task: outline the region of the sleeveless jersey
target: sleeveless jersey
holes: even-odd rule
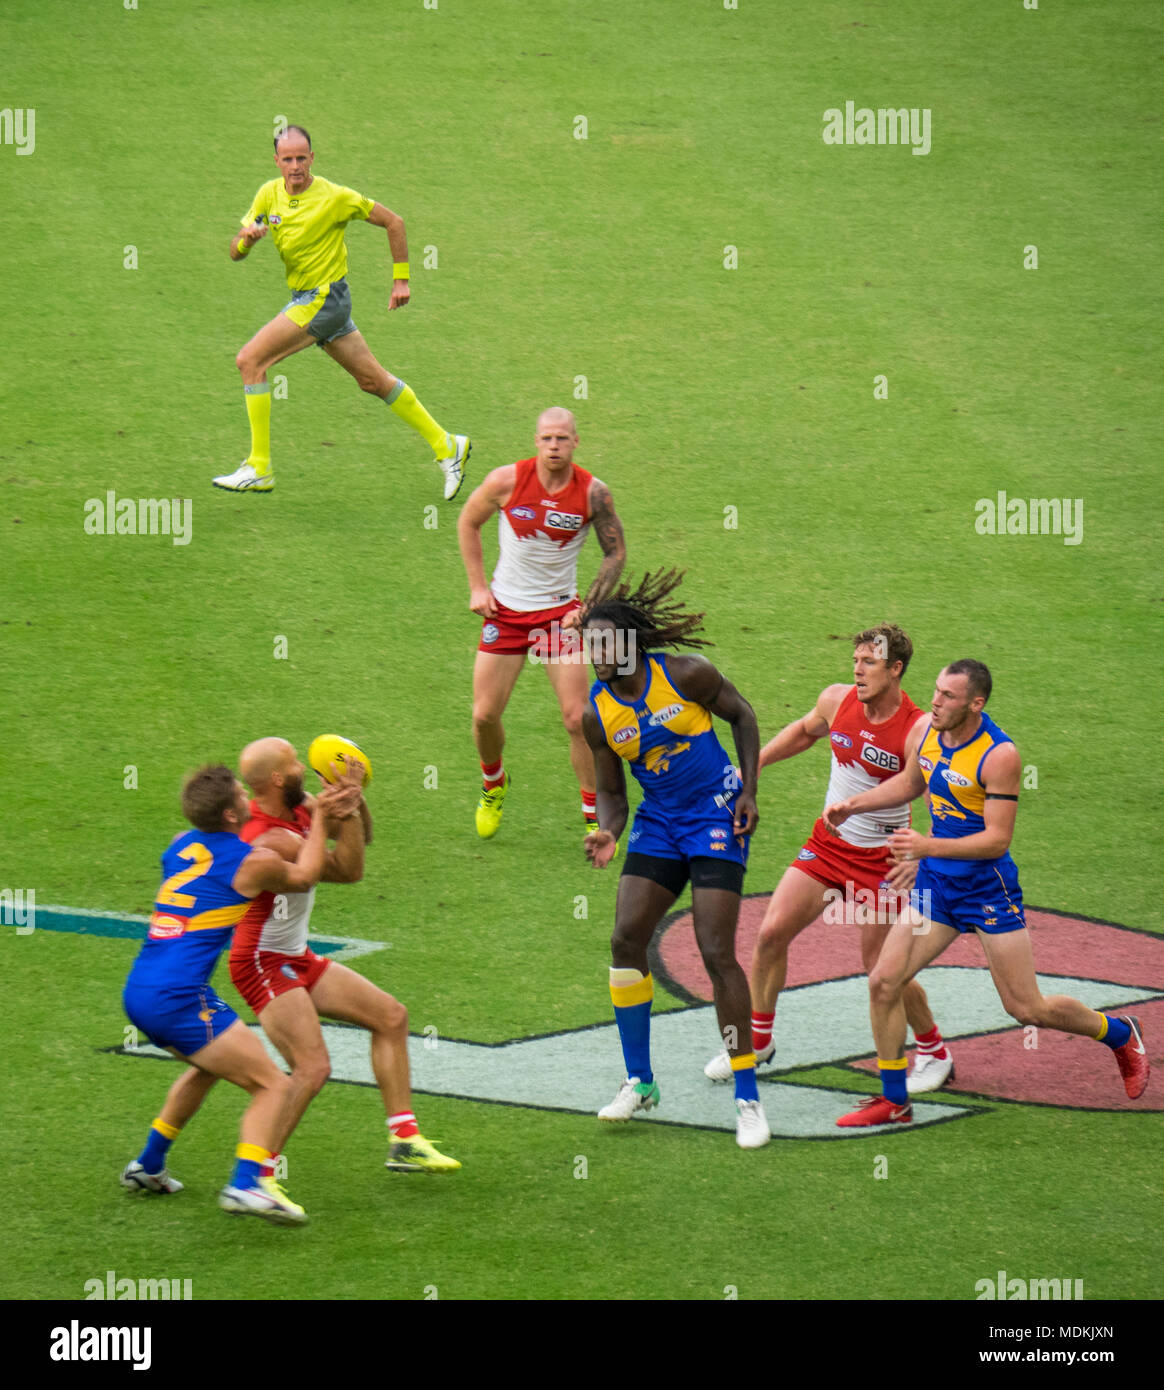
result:
[[[984,831],[985,788],[981,780],[982,762],[995,746],[1013,741],[983,712],[979,730],[969,741],[954,748],[947,748],[937,731],[930,727],[918,752],[919,763],[927,779],[932,823],[931,834],[936,840],[961,838]],[[995,866],[1012,861],[1009,851],[988,861],[929,857],[924,862],[931,871],[946,875],[968,875],[985,863]]]
[[[232,957],[260,950],[300,956],[306,948],[309,924],[315,896],[315,886],[306,892],[276,894],[269,891],[262,892],[253,900],[239,924],[232,948]],[[311,814],[303,805],[297,806],[289,819],[270,816],[252,800],[249,804],[251,818],[242,830],[242,836],[249,844],[273,827],[285,828],[305,841],[310,830]]]
[[[233,832],[208,832],[192,829],[176,837],[161,857],[163,881],[156,898],[147,937],[130,973],[131,982],[161,990],[195,988],[206,984],[250,900],[235,891],[231,885],[240,865],[251,852],[249,845]]]
[[[626,761],[652,807],[662,812],[690,810],[707,799],[728,806],[740,786],[732,764],[714,732],[711,713],[702,705],[683,696],[672,683],[664,655],[642,653],[648,668],[648,682],[639,700],[624,701],[605,683],[597,680],[591,688],[590,701],[609,747]]]
[[[517,462],[515,487],[505,507],[499,511],[500,556],[490,587],[497,601],[511,610],[529,612],[557,607],[577,598],[577,561],[590,526],[589,492],[593,474],[573,464],[568,485],[552,496],[544,492],[537,473],[536,458]]]
[[[903,690],[901,706],[889,720],[875,725],[868,720],[854,685],[844,697],[830,725],[831,768],[825,804],[830,804],[871,789],[902,771],[905,765],[905,746],[908,733],[921,712]],[[910,825],[909,803],[898,806],[853,815],[839,827],[840,838],[847,843],[864,848],[882,847],[895,829]]]

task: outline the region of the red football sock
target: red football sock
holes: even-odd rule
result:
[[[930,1055],[940,1060],[944,1059],[948,1054],[937,1024],[926,1034],[915,1034],[915,1039],[917,1046],[917,1053],[921,1055]]]
[[[492,790],[503,783],[504,777],[503,763],[501,759],[491,764],[481,762],[484,790]]]
[[[581,795],[582,806],[584,817],[588,822],[597,822],[596,797],[596,793],[582,790]]]
[[[402,1112],[388,1118],[388,1123],[393,1140],[403,1140],[417,1135],[419,1130],[415,1115],[411,1112]]]
[[[752,1043],[753,1051],[759,1052],[770,1044],[774,1024],[775,1010],[766,1014],[753,1010],[751,1017]]]

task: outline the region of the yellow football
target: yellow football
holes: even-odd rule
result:
[[[308,753],[308,762],[325,783],[333,781],[329,765],[333,763],[342,771],[344,766],[343,760],[344,756],[362,763],[366,771],[365,785],[372,781],[372,770],[369,758],[356,744],[341,736],[332,734],[318,736],[312,741]]]

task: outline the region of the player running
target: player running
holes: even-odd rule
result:
[[[275,159],[281,176],[261,186],[230,245],[231,260],[243,260],[257,242],[270,233],[283,262],[292,300],[241,349],[235,360],[242,377],[251,433],[251,452],[235,472],[214,478],[214,486],[235,492],[269,492],[275,486],[270,454],[271,391],[266,372],[278,362],[314,343],[353,376],[362,390],[380,398],[427,441],[444,475],[444,498],[452,499],[462,486],[472,442],[466,436],[448,434],[419,403],[412,389],[381,367],[352,320],[344,235],[351,219],[364,220],[386,229],[393,261],[393,283],[388,310],[406,306],[410,298],[408,253],[404,221],[395,212],[353,190],[311,175],[314,156],[308,131],[293,124],[274,137]]]
[[[891,929],[869,979],[871,1015],[883,1092],[836,1121],[843,1127],[909,1122],[913,1117],[905,1083],[903,990],[906,983],[962,934],[976,931],[1004,1008],[1021,1024],[1050,1028],[1099,1040],[1113,1050],[1129,1098],[1139,1098],[1148,1083],[1149,1065],[1138,1019],[1094,1011],[1069,995],[1043,996],[1038,985],[1016,868],[1009,852],[1017,811],[1021,763],[1015,744],[984,711],[993,683],[987,666],[969,658],[951,663],[938,674],[930,720],[909,733],[904,770],[878,787],[826,807],[824,821],[834,833],[853,815],[879,811],[929,792],[932,821],[930,836],[899,827],[889,839],[892,852],[921,860],[910,906]]]
[[[582,724],[597,765],[599,830],[587,836],[584,849],[596,868],[605,868],[615,856],[628,813],[624,760],[643,789],[620,880],[611,950],[610,989],[628,1077],[613,1101],[597,1113],[601,1121],[626,1121],[661,1102],[650,1059],[650,1015],[653,987],[646,951],[656,927],[690,879],[696,940],[713,987],[717,1017],[731,1057],[737,1115],[737,1143],[755,1149],[769,1142],[770,1130],[758,1097],[755,1055],[749,1043],[747,981],[736,958],[734,942],[750,836],[757,825],[756,788],[759,735],[754,710],[727,679],[701,655],[663,655],[661,648],[708,645],[698,636],[703,614],[689,615],[667,602],[682,576],[672,571],[646,576],[633,593],[624,584],[611,599],[587,608],[582,621],[596,676]],[[739,774],[714,734],[713,714],[731,723],[739,764]]]
[[[510,781],[503,765],[504,731],[501,718],[527,657],[544,662],[570,739],[571,762],[580,786],[584,819],[590,827],[596,823],[594,761],[580,727],[587,698],[587,675],[579,630],[577,559],[592,525],[605,557],[585,599],[588,606],[601,601],[616,584],[626,559],[623,531],[607,486],[571,460],[578,443],[573,413],[553,407],[538,416],[535,457],[493,470],[465,503],[458,522],[459,543],[470,586],[470,609],[484,619],[473,675],[473,732],[482,770],[483,788],[476,812],[477,835],[490,839],[498,830]],[[494,513],[499,517],[500,557],[490,586],[485,579],[481,530]]]
[[[280,1224],[302,1224],[307,1216],[262,1168],[275,1151],[291,1101],[291,1084],[233,1010],[212,989],[209,982],[220,955],[251,900],[262,894],[311,891],[326,864],[325,818],[344,809],[348,793],[336,787],[315,804],[302,857],[294,866],[270,850],[247,846],[237,833],[247,818],[246,792],[226,766],[203,766],[184,781],[181,808],[194,829],[177,836],[162,855],[163,882],[157,895],[146,941],[132,967],[124,991],[124,1007],[132,1023],[158,1045],[191,1064],[171,1088],[141,1154],[124,1169],[120,1181],[127,1190],[178,1193],[183,1185],[169,1175],[164,1162],[171,1143],[220,1076],[249,1091],[252,1100],[242,1115],[234,1175],[219,1195],[219,1205],[229,1212],[254,1214]]]
[[[756,945],[751,974],[751,1036],[758,1066],[771,1061],[776,1048],[772,1037],[777,1000],[785,982],[790,943],[828,907],[832,913],[844,902],[859,923],[863,969],[868,973],[874,965],[898,907],[899,895],[908,891],[916,873],[916,861],[893,862],[887,843],[893,830],[910,822],[909,805],[904,803],[879,813],[854,816],[844,826],[839,840],[827,832],[823,819],[817,819],[810,837],[771,895]],[[882,624],[854,636],[854,683],[828,685],[811,712],[787,726],[760,751],[759,769],[803,752],[827,734],[830,741],[831,769],[825,805],[879,785],[904,767],[907,736],[927,719],[900,686],[914,649],[908,635],[898,625]],[[902,1002],[918,1043],[915,1067],[906,1084],[911,1095],[939,1088],[953,1073],[953,1059],[934,1021],[922,986],[915,979],[906,985]],[[703,1069],[712,1081],[727,1082],[732,1076],[729,1054],[724,1050]]]
[[[383,1101],[391,1137],[387,1168],[397,1171],[443,1173],[460,1169],[460,1162],[442,1154],[420,1133],[411,1105],[407,1011],[396,999],[344,965],[315,954],[306,944],[315,890],[287,893],[280,905],[272,893],[262,894],[251,904],[235,932],[230,957],[231,979],[291,1068],[292,1096],[278,1144],[283,1143],[330,1075],[330,1060],[319,1023],[320,1015],[354,1024],[370,1030],[372,1067]],[[314,805],[304,788],[305,769],[293,746],[284,739],[268,738],[249,744],[240,755],[240,772],[254,793],[242,838],[294,864],[304,854]],[[372,841],[372,821],[361,795],[358,816],[341,823],[334,850],[329,853],[320,881],[355,883],[363,876],[365,844]],[[353,760],[337,784],[360,788],[366,770]]]

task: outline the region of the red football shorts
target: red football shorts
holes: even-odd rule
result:
[[[839,838],[829,834],[823,820],[818,817],[809,840],[796,857],[792,866],[829,887],[841,890],[848,896],[855,889],[862,889],[865,899],[869,893],[878,895],[882,884],[892,869],[894,863],[887,847],[866,848],[854,846]]]
[[[321,957],[308,948],[300,956],[256,949],[230,953],[230,971],[233,984],[257,1016],[273,998],[290,990],[302,987],[310,991],[331,963],[326,957]]]
[[[484,620],[478,651],[501,654],[524,654],[528,652],[547,660],[572,659],[578,662],[584,661],[580,632],[575,629],[561,629],[560,624],[562,619],[582,606],[575,600],[549,609],[524,612],[509,609],[497,602],[497,616]]]

